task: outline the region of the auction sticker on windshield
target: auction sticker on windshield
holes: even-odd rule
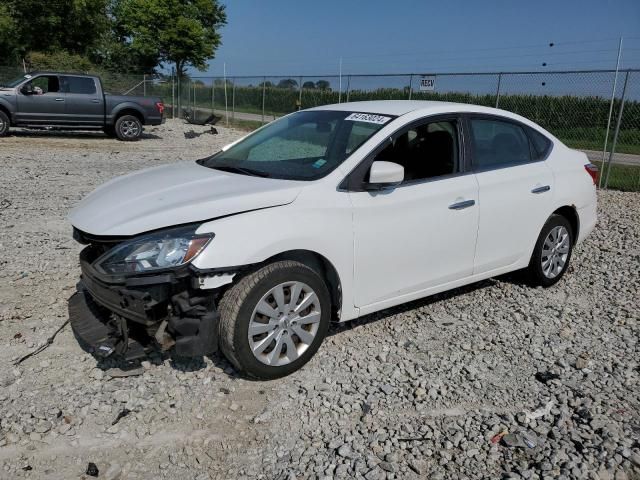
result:
[[[353,113],[344,119],[351,121],[358,121],[377,124],[384,124],[392,118],[388,117],[374,114],[360,113]]]

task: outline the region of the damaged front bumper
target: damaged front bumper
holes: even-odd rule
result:
[[[82,274],[76,293],[69,301],[70,322],[76,337],[83,348],[96,356],[118,355],[128,360],[143,358],[152,351],[165,351],[173,349],[176,355],[190,357],[207,355],[217,350],[218,314],[215,307],[215,292],[194,288],[198,282],[193,270],[187,266],[157,274],[114,276],[98,272],[91,264],[101,251],[91,244],[81,252],[80,259]]]

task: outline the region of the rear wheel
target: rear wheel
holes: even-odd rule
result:
[[[9,130],[10,126],[10,120],[8,116],[4,111],[0,110],[0,137],[2,137],[8,135]]]
[[[571,225],[567,219],[561,215],[553,214],[546,222],[539,236],[527,270],[529,277],[533,284],[541,286],[548,287],[558,282],[567,270],[571,256],[574,242],[574,234]]]
[[[124,115],[118,118],[115,124],[115,131],[118,138],[123,141],[135,141],[139,139],[143,130],[141,121],[136,117],[132,115]]]
[[[328,330],[331,313],[331,304],[328,290],[323,280],[315,271],[303,264],[291,261],[280,261],[268,265],[243,278],[225,293],[220,303],[220,347],[227,359],[241,372],[250,377],[261,379],[275,379],[289,374],[301,368],[318,350]]]

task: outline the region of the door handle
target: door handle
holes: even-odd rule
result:
[[[98,99],[92,99],[91,102],[94,103],[100,103],[100,100]]]
[[[460,210],[471,207],[471,206],[475,205],[475,200],[465,200],[463,201],[457,202],[450,205],[449,206],[448,208],[454,210]]]
[[[64,101],[64,98],[55,98],[55,101],[60,102],[60,101]]]
[[[548,185],[544,185],[546,186],[541,186],[533,188],[531,191],[531,193],[538,194],[546,192],[550,190],[552,188]]]

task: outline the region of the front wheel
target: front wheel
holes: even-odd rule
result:
[[[571,225],[567,219],[561,215],[553,214],[546,222],[537,240],[527,271],[530,279],[534,285],[548,287],[558,282],[567,270],[571,256],[574,243],[574,234]]]
[[[141,121],[136,117],[132,115],[124,115],[118,118],[115,124],[115,131],[118,138],[123,141],[135,141],[140,138],[143,129]]]
[[[242,373],[250,377],[261,379],[275,379],[289,374],[301,368],[318,350],[328,330],[331,314],[331,302],[327,287],[322,279],[315,271],[303,264],[291,261],[280,261],[265,266],[243,278],[226,292],[220,302],[220,347],[227,359]]]
[[[8,135],[9,130],[10,126],[10,120],[8,116],[4,111],[0,110],[0,137],[2,137]]]

